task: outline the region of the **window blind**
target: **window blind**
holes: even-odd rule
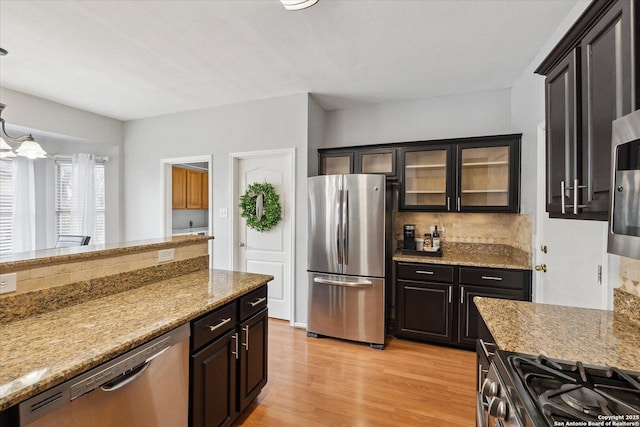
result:
[[[13,192],[13,166],[10,158],[2,158],[0,161],[0,255],[6,255],[11,253],[12,247],[12,232]]]
[[[72,199],[72,180],[73,175],[71,159],[56,159],[55,185],[56,191],[55,197],[56,205],[56,214],[57,234],[79,234],[74,229],[71,219]],[[95,171],[96,221],[96,236],[91,236],[90,244],[103,244],[105,241],[105,187],[104,162],[96,162]]]

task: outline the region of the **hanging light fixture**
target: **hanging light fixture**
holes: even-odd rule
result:
[[[280,1],[286,10],[299,10],[307,8],[312,6],[318,2],[318,0],[280,0]]]
[[[2,135],[9,142],[21,144],[16,150],[15,155],[10,147],[4,139],[0,138],[0,158],[14,157],[16,155],[26,157],[31,159],[44,158],[47,154],[37,142],[36,142],[31,134],[15,137],[8,135],[5,128],[5,121],[1,116],[3,111],[6,106],[5,104],[0,103],[0,120]]]

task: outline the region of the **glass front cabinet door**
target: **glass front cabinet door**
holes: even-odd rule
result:
[[[400,196],[400,210],[415,210],[446,211],[451,208],[453,185],[452,174],[450,170],[452,163],[452,146],[431,145],[417,148],[405,148],[400,151],[402,166],[401,176],[402,182]]]
[[[504,142],[458,145],[457,154],[458,183],[457,188],[456,211],[466,211],[517,212],[518,208],[519,171],[517,159],[519,155],[518,144],[511,141]]]
[[[351,174],[354,170],[354,152],[343,152],[341,153],[320,153],[319,158],[320,162],[319,167],[319,175],[344,174]]]

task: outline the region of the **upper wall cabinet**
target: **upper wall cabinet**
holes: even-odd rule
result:
[[[323,149],[319,150],[319,170],[321,175],[358,173],[385,174],[388,178],[396,178],[396,147],[387,147],[385,148],[361,148],[357,149],[353,148],[341,149]]]
[[[208,173],[197,170],[178,167],[173,166],[172,169],[172,209],[208,209]]]
[[[499,136],[450,140],[410,144],[400,149],[401,176],[400,181],[400,210],[406,210],[463,212],[518,212],[519,206],[520,178],[520,134]]]
[[[636,24],[634,5],[630,0],[599,0],[593,2],[535,72],[545,76],[546,116],[546,208],[552,217],[607,220],[608,216],[611,169],[611,125],[612,121],[636,109],[637,101],[636,85],[639,81],[632,71],[637,66],[633,62],[637,52],[633,36]]]

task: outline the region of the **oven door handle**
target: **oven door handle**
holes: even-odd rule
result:
[[[476,392],[476,427],[487,427],[486,423],[487,417],[488,405],[483,403],[483,397],[481,392]]]

